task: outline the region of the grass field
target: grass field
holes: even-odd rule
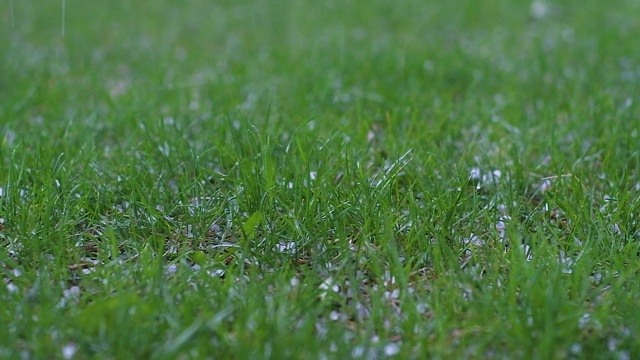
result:
[[[633,1],[560,0],[550,3],[511,0],[229,1],[15,1],[0,4],[0,358],[219,359],[441,358],[631,359],[640,357],[640,173],[640,3]]]

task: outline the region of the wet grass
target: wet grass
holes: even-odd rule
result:
[[[248,1],[133,2],[68,2],[62,18],[62,3],[11,2],[1,13],[0,100],[0,357],[5,358],[439,358],[632,358],[640,354],[638,305],[640,156],[637,88],[640,77],[639,6],[634,2],[563,1],[556,4],[507,0],[436,2],[416,1]]]

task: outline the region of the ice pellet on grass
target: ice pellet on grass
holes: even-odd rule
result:
[[[396,355],[400,352],[400,348],[397,344],[393,343],[389,343],[384,346],[384,354],[387,356],[392,356]]]

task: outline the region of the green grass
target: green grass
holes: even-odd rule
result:
[[[640,5],[630,0],[609,2],[567,0],[550,3],[498,0],[483,1],[213,1],[67,1],[63,19],[61,2],[5,1],[0,12],[0,280],[0,358],[238,358],[538,358],[634,358],[640,356],[640,271],[640,167],[638,87],[640,80]]]

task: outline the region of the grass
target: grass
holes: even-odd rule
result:
[[[560,1],[556,3],[499,0],[477,1],[249,1],[67,2],[63,22],[60,2],[10,2],[3,5],[0,41],[0,245],[0,357],[5,358],[482,358],[634,358],[640,354],[639,300],[640,176],[638,89],[640,59],[636,2]]]

